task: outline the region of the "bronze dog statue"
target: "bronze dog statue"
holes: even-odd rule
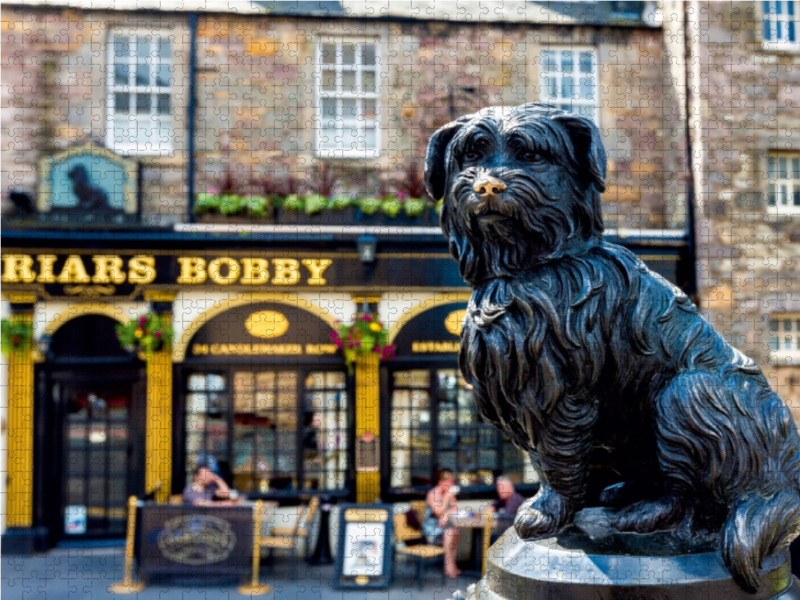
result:
[[[674,529],[678,535],[719,534],[723,558],[735,580],[747,591],[757,591],[762,559],[786,547],[800,531],[800,441],[788,407],[771,389],[757,366],[723,340],[681,291],[650,270],[629,250],[604,242],[600,194],[605,190],[606,156],[599,130],[590,120],[542,104],[488,108],[444,126],[430,138],[424,178],[431,197],[443,200],[440,223],[463,277],[474,289],[464,323],[459,361],[464,378],[473,385],[481,418],[499,427],[521,448],[528,451],[541,479],[540,491],[520,508],[514,526],[523,540],[551,536],[568,526],[586,501],[587,461],[594,447],[607,449],[623,482],[604,491],[600,501],[622,507],[612,521],[617,530],[643,533]]]

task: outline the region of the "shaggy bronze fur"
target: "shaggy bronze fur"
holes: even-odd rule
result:
[[[597,126],[588,120],[544,105],[530,104],[517,107],[488,108],[442,127],[429,141],[425,180],[432,197],[444,199],[440,223],[464,279],[475,288],[463,327],[460,366],[465,379],[474,385],[481,418],[501,428],[521,448],[528,451],[541,477],[541,490],[520,509],[514,527],[526,539],[553,535],[572,522],[573,516],[585,504],[588,456],[595,446],[608,449],[625,483],[606,490],[602,499],[611,504],[627,504],[614,516],[617,529],[643,533],[674,528],[679,536],[719,532],[722,555],[735,580],[747,591],[758,589],[761,559],[786,547],[800,530],[800,442],[789,410],[751,361],[725,342],[681,291],[650,270],[629,250],[602,241],[601,192],[605,190],[606,156]]]

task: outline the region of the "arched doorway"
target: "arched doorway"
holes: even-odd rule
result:
[[[189,480],[193,467],[210,463],[228,483],[251,498],[293,499],[308,493],[322,493],[345,497],[352,493],[352,459],[353,397],[342,357],[330,340],[330,326],[317,315],[297,307],[269,302],[259,302],[235,307],[213,316],[199,328],[188,343],[184,362],[177,367],[176,383],[179,387],[175,411],[177,424],[173,492],[178,493]]]
[[[83,543],[87,540],[125,537],[127,496],[141,494],[143,490],[143,466],[144,364],[137,357],[122,350],[116,340],[114,319],[100,314],[90,314],[71,319],[54,332],[44,362],[37,369],[38,426],[44,435],[36,436],[45,444],[39,456],[47,458],[37,472],[45,476],[37,485],[38,514],[49,530],[51,543]]]
[[[438,472],[445,469],[454,472],[461,488],[460,497],[485,497],[494,495],[494,480],[501,472],[511,479],[520,490],[532,490],[537,480],[528,456],[514,446],[500,430],[483,422],[478,414],[472,389],[461,376],[458,367],[461,325],[467,308],[467,302],[443,303],[415,315],[405,323],[394,338],[397,358],[385,367],[388,400],[382,408],[381,422],[388,424],[389,434],[383,436],[382,445],[383,460],[391,470],[383,480],[382,498],[392,501],[420,498],[435,484]]]

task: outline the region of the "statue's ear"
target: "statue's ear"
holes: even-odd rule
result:
[[[470,117],[464,116],[444,126],[435,132],[429,141],[426,157],[424,173],[424,181],[429,194],[435,202],[444,197],[447,177],[445,160],[448,145],[458,131],[469,121]]]
[[[572,114],[552,116],[552,118],[564,127],[570,138],[576,155],[574,159],[581,171],[585,164],[588,183],[594,183],[597,190],[603,193],[606,189],[605,180],[607,172],[607,165],[606,154],[599,129],[591,119]]]

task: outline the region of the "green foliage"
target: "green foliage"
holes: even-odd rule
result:
[[[407,216],[411,217],[415,217],[421,215],[426,208],[430,208],[428,204],[424,199],[418,198],[411,198],[405,202],[404,207],[405,212]]]
[[[305,197],[305,205],[304,209],[306,214],[309,215],[318,214],[327,207],[327,200],[324,196],[317,194],[312,194]]]
[[[221,197],[210,193],[202,193],[197,195],[196,201],[194,207],[194,211],[196,215],[205,214],[210,214],[219,212]]]
[[[339,211],[347,209],[353,205],[353,200],[348,196],[338,196],[330,199],[328,206],[331,210],[335,210]]]
[[[356,317],[351,324],[343,324],[336,320],[334,330],[330,333],[330,337],[334,344],[343,351],[344,357],[349,371],[352,372],[354,363],[359,356],[364,356],[371,352],[378,353],[381,361],[387,361],[395,358],[395,345],[388,343],[388,331],[376,315],[362,314]]]
[[[402,207],[402,203],[400,199],[394,196],[387,196],[381,203],[381,211],[386,215],[391,218],[395,218],[399,214]]]
[[[366,215],[372,215],[377,212],[381,205],[381,201],[377,198],[371,197],[365,198],[358,198],[358,208]]]
[[[270,199],[262,196],[254,196],[246,199],[247,212],[253,217],[265,217],[269,212],[271,207]]]
[[[31,349],[33,338],[33,326],[30,320],[21,316],[17,316],[10,319],[4,319],[0,320],[0,350],[6,355],[14,351],[23,351]]]
[[[117,337],[122,348],[131,351],[144,351],[148,357],[165,346],[170,347],[173,341],[174,333],[167,318],[151,313],[137,317],[124,324],[120,324],[116,326]]]
[[[305,209],[305,204],[304,199],[296,194],[291,194],[283,199],[282,204],[282,208],[285,210],[289,210],[294,211],[301,212]]]

